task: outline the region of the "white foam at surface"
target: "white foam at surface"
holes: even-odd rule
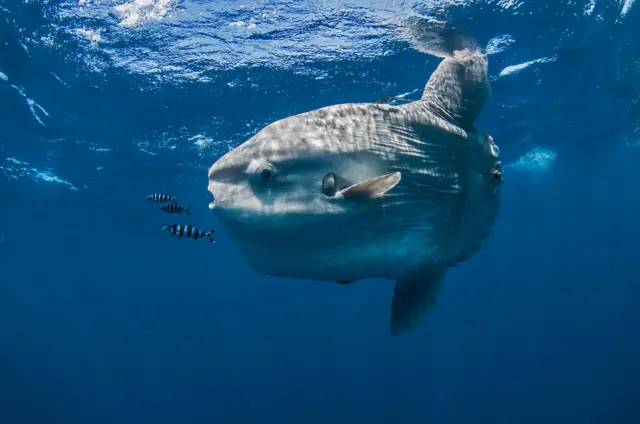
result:
[[[255,29],[257,28],[257,24],[255,22],[255,18],[251,18],[249,22],[247,23],[241,20],[242,21],[235,21],[228,24],[229,27],[237,27],[241,28],[246,26],[246,28],[250,30]]]
[[[23,162],[15,158],[11,157],[5,159],[8,161],[14,163],[18,165],[28,165],[28,163],[27,162]]]
[[[111,57],[100,68],[112,66],[126,68],[137,73],[152,74],[157,79],[176,78],[206,82],[206,78],[199,74],[200,69],[230,69],[263,64],[276,68],[287,68],[312,61],[335,60],[346,56],[378,57],[387,49],[384,42],[402,38],[396,30],[397,22],[413,15],[422,15],[402,1],[348,0],[341,2],[324,2],[308,4],[304,1],[283,4],[279,2],[251,2],[244,4],[231,1],[209,2],[180,2],[176,0],[117,0],[121,4],[114,6],[111,0],[85,0],[84,5],[79,7],[76,0],[73,7],[63,7],[59,16],[63,19],[86,19],[97,25],[106,26],[101,44],[108,47],[102,51]],[[109,30],[111,15],[116,14],[121,28],[135,28],[150,22],[166,19],[179,4],[180,8],[170,23],[150,36],[161,38],[162,48],[151,50],[119,48],[113,50],[111,43],[120,43],[121,34]],[[453,6],[466,7],[468,0],[433,0],[424,7],[429,10]],[[512,1],[501,1],[499,6],[506,9],[516,9],[520,3]],[[96,56],[87,55],[86,62],[104,60]],[[250,38],[255,34],[263,35],[258,39]],[[82,32],[74,35],[92,37]],[[324,21],[329,21],[330,25],[320,25]],[[105,71],[96,67],[95,72]]]
[[[499,53],[505,50],[510,47],[515,43],[515,39],[511,35],[507,34],[503,34],[492,38],[488,43],[486,48],[487,54],[494,54]]]
[[[147,154],[154,156],[158,156],[158,154],[150,151],[143,148],[139,148],[139,152],[140,151]]]
[[[75,33],[94,44],[97,44],[101,42],[102,38],[101,33],[102,29],[96,30],[90,30],[83,28],[78,28]]]
[[[349,57],[353,60],[379,58],[393,41],[404,39],[397,29],[399,22],[416,15],[440,24],[447,9],[474,7],[477,2],[469,0],[430,0],[426,2],[416,2],[369,0],[351,0],[324,2],[297,1],[285,3],[273,1],[263,2],[252,1],[240,2],[230,0],[212,1],[146,0],[84,0],[84,6],[78,6],[79,0],[71,0],[72,6],[62,6],[58,13],[63,25],[71,18],[91,22],[91,28],[104,27],[100,44],[106,47],[97,55],[97,49],[89,49],[84,59],[91,72],[104,72],[113,67],[148,75],[153,81],[190,81],[211,82],[212,71],[263,65],[276,69],[294,69],[298,73],[316,74],[324,72],[306,65]],[[514,44],[512,35],[498,33],[487,45],[489,54],[500,53]],[[485,2],[504,10],[506,14],[520,15],[524,2],[519,0],[493,0]],[[126,29],[142,26],[147,22],[163,21],[163,27],[133,34],[129,31],[111,31],[113,14],[117,16],[114,24]],[[144,41],[127,37],[150,37],[159,48],[147,49],[140,46]],[[532,64],[528,63],[504,69],[501,77]],[[587,0],[577,10],[578,16],[588,9],[595,0]],[[60,32],[76,31],[67,29],[61,24]],[[630,7],[631,1],[627,0],[625,10]]]
[[[61,179],[55,175],[47,171],[39,171],[35,169],[32,169],[33,172],[35,172],[35,177],[44,181],[58,183],[68,185],[74,190],[78,189],[70,183],[66,181]]]
[[[197,135],[190,137],[188,140],[193,142],[197,147],[203,148],[207,147],[207,146],[214,141],[211,139],[201,134],[197,134]]]
[[[69,85],[65,82],[54,73],[52,72],[49,73],[55,78],[62,84],[66,86],[67,86]]]
[[[519,7],[523,4],[523,0],[499,0],[498,5],[505,9],[514,9]]]
[[[517,160],[511,163],[505,165],[505,168],[518,172],[547,172],[551,170],[557,157],[557,153],[551,149],[537,147],[522,156]]]
[[[55,41],[53,36],[51,35],[45,35],[40,38],[40,42],[41,40],[43,44],[48,46],[51,47],[55,46]]]
[[[504,76],[513,74],[525,69],[534,64],[539,63],[546,63],[555,61],[556,57],[545,57],[518,64],[505,67],[499,74],[499,76]]]
[[[36,107],[43,113],[44,113],[48,118],[49,114],[43,107],[36,103],[33,99],[29,98],[27,98],[27,103],[34,118],[39,123],[43,126],[46,126],[38,114],[35,109]]]
[[[169,12],[170,7],[174,0],[132,0],[121,5],[113,7],[121,21],[119,25],[128,28],[134,28],[144,23],[152,21],[160,21]]]
[[[33,117],[39,123],[44,126],[46,126],[36,111],[36,106],[45,116],[49,117],[49,113],[40,105],[36,103],[33,99],[28,97],[23,89],[17,86],[12,84],[11,87],[15,89],[25,98]]]
[[[622,7],[621,11],[620,16],[623,17],[627,14],[633,5],[635,1],[636,0],[622,0]]]
[[[414,89],[414,90],[396,95],[395,98],[400,99],[404,99],[409,96],[422,91],[422,89]]]
[[[29,177],[34,180],[65,185],[75,191],[79,190],[73,184],[60,178],[51,172],[49,171],[42,171],[36,168],[32,167],[29,163],[21,161],[12,157],[10,157],[5,160],[17,166],[8,165],[4,166],[0,165],[0,169],[7,173],[9,179],[18,179],[22,177]]]

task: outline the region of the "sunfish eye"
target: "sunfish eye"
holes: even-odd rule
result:
[[[259,174],[260,180],[264,182],[270,180],[273,174],[272,171],[266,168],[262,169]]]
[[[327,196],[331,197],[335,195],[336,191],[336,179],[334,174],[333,173],[329,173],[323,178],[322,185],[322,193]]]

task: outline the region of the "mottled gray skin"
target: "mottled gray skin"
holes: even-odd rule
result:
[[[427,84],[421,100],[401,106],[374,104],[344,104],[331,106],[289,117],[270,124],[242,145],[220,158],[209,170],[209,189],[216,201],[211,207],[231,236],[244,257],[255,270],[274,276],[340,282],[379,278],[397,280],[393,308],[404,310],[391,313],[398,316],[391,332],[400,333],[417,325],[424,311],[434,305],[445,271],[477,252],[489,234],[499,209],[500,171],[499,150],[488,135],[475,129],[473,123],[490,94],[486,54],[474,53],[462,57],[444,59]],[[331,198],[322,193],[322,180],[330,172],[336,174],[346,186],[394,172],[401,172],[401,181],[379,199],[353,200]],[[267,168],[273,177],[261,182],[260,173]],[[413,310],[410,317],[399,317],[407,308]]]

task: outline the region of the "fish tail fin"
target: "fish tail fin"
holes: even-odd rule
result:
[[[211,229],[207,234],[207,235],[209,239],[212,243],[215,243],[215,241],[213,237],[214,232],[215,234],[215,229]]]
[[[189,205],[185,210],[186,214],[189,215],[190,215],[190,210],[192,206],[193,205]]]

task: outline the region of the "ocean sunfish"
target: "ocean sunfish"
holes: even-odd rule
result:
[[[395,280],[391,303],[390,332],[399,334],[416,327],[436,303],[447,269],[467,259],[481,248],[489,234],[499,210],[502,175],[499,150],[491,136],[475,128],[474,122],[490,96],[487,54],[481,50],[466,47],[445,57],[430,77],[419,100],[399,106],[371,103],[338,104],[281,119],[268,125],[251,138],[216,161],[208,172],[208,189],[215,199],[210,207],[231,236],[244,258],[256,271],[273,276],[324,281],[346,284],[372,278]]]

